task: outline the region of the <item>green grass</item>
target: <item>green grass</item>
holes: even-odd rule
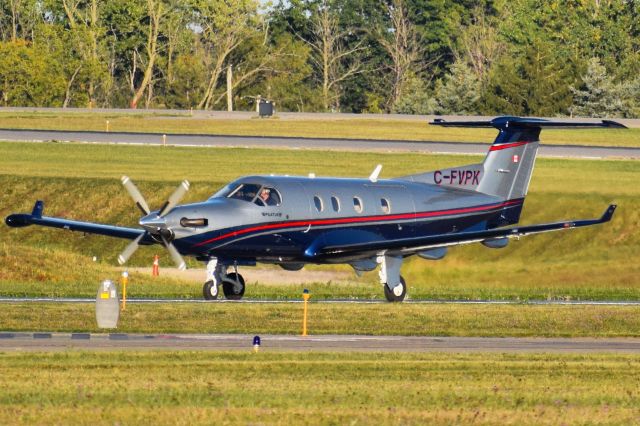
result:
[[[640,378],[640,357],[618,355],[529,355],[481,354],[297,353],[250,353],[246,352],[128,352],[92,353],[85,352],[0,354],[3,389],[0,395],[0,424],[15,424],[342,424],[632,424],[638,421],[640,400],[637,385]]]
[[[612,222],[602,226],[523,238],[502,250],[491,250],[479,245],[453,248],[443,261],[408,260],[403,268],[411,298],[460,299],[640,299],[640,264],[628,260],[638,258],[640,253],[640,169],[637,161],[615,161],[539,159],[523,213],[523,223],[538,223],[565,219],[598,217],[609,203],[616,202],[619,208]],[[207,198],[226,182],[244,174],[256,173],[303,174],[313,171],[320,175],[367,176],[377,163],[382,162],[384,177],[477,162],[479,156],[449,156],[418,154],[340,153],[309,151],[156,147],[68,144],[30,144],[0,143],[0,186],[0,216],[30,211],[36,198],[45,200],[45,214],[76,219],[135,226],[139,213],[119,183],[121,174],[131,175],[152,206],[159,206],[182,178],[190,179],[192,186],[184,201],[191,202]],[[98,282],[105,278],[117,279],[120,269],[110,268],[127,241],[36,227],[14,229],[2,224],[4,230],[0,236],[0,295],[93,296]],[[201,282],[162,278],[154,281],[146,275],[133,274],[131,293],[141,297],[151,296],[201,298]],[[383,297],[375,272],[360,279],[353,278],[348,284],[322,283],[307,285],[317,298],[336,297]],[[247,290],[247,297],[274,298],[298,298],[303,285],[266,285],[251,282]],[[161,265],[171,264],[165,252],[157,247],[139,249],[130,264],[148,266],[155,252],[161,254]],[[96,264],[90,260],[93,256],[100,258]]]
[[[439,336],[600,337],[640,337],[640,306],[542,306],[538,305],[386,304],[332,304],[310,303],[307,326],[310,334],[353,334],[376,335]],[[301,334],[303,304],[279,303],[273,304],[213,303],[203,304],[128,304],[118,323],[118,332],[139,333],[232,333],[255,334]],[[2,303],[0,311],[0,330],[4,331],[101,332],[95,322],[95,307],[93,303]]]
[[[437,126],[430,126],[423,120],[381,120],[361,119],[339,120],[324,120],[232,119],[211,119],[193,118],[186,116],[168,116],[161,114],[47,113],[30,113],[0,112],[0,128],[58,130],[82,130],[105,131],[109,120],[109,131],[128,131],[158,133],[216,134],[225,135],[318,137],[358,139],[473,142],[488,142],[494,140],[496,132],[492,129],[478,129],[444,128]],[[588,130],[545,130],[542,135],[543,144],[559,144],[640,147],[640,129],[613,130],[609,129],[590,129]]]

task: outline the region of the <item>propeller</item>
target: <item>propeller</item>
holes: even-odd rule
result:
[[[140,225],[145,229],[145,232],[132,241],[118,256],[118,263],[123,266],[140,246],[140,242],[146,235],[150,235],[160,240],[169,253],[179,270],[186,270],[186,264],[176,247],[172,244],[171,239],[173,235],[172,231],[167,228],[163,218],[172,211],[189,189],[190,183],[185,179],[166,201],[154,217],[149,218],[150,210],[144,198],[138,189],[128,176],[123,176],[121,179],[123,185],[138,207],[145,215],[140,221]]]

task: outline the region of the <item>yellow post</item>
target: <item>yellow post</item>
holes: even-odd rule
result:
[[[127,310],[126,309],[126,290],[128,279],[128,271],[123,271],[121,279],[123,291],[122,310],[123,311]]]
[[[109,132],[109,124],[110,124],[109,120],[106,120],[106,132]]]
[[[303,321],[303,327],[302,336],[307,336],[307,307],[310,296],[308,289],[304,289],[303,292],[303,297],[304,303],[303,301],[304,306]]]

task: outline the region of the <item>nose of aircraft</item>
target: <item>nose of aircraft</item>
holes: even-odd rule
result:
[[[162,230],[167,228],[165,217],[161,217],[156,214],[158,213],[153,213],[148,215],[141,218],[139,222],[139,225],[148,231],[152,233]]]

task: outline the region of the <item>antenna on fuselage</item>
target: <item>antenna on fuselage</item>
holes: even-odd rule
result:
[[[378,177],[382,169],[382,165],[380,164],[378,164],[369,177],[369,180],[374,183],[377,182]]]

